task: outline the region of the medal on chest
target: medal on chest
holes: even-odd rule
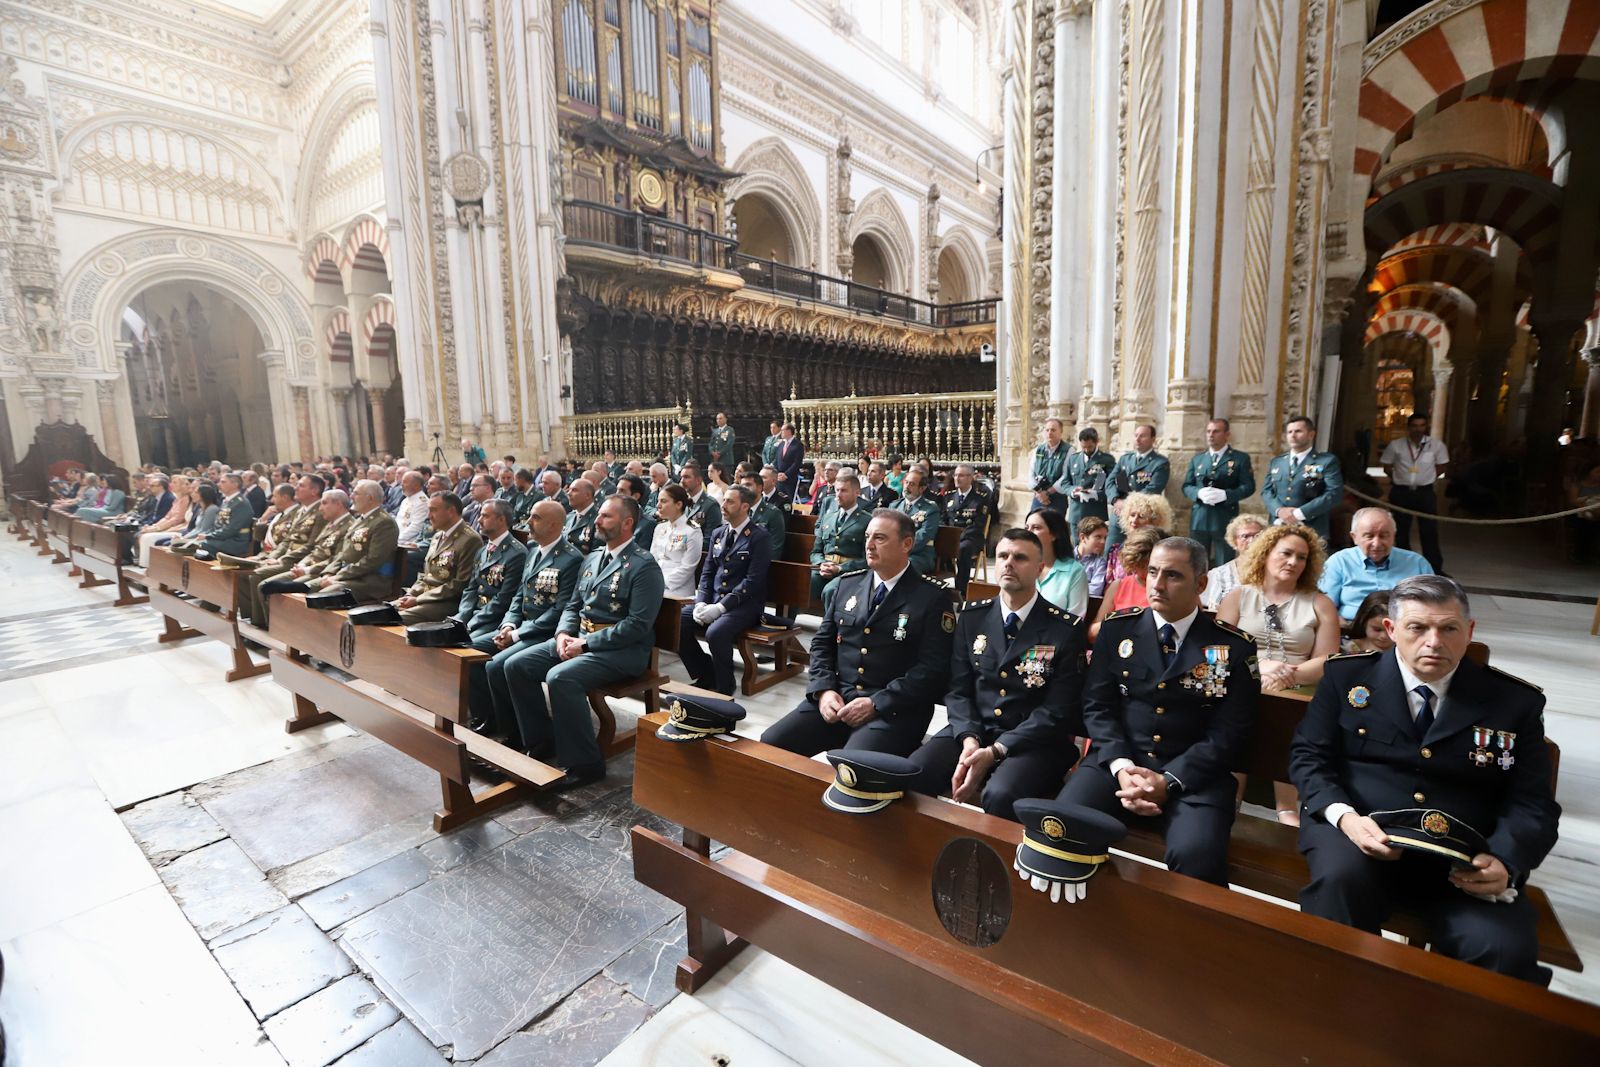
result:
[[[1030,688],[1044,687],[1049,675],[1054,652],[1054,646],[1034,646],[1026,651],[1018,665],[1018,670],[1022,674],[1025,685]]]
[[[1468,754],[1469,760],[1476,766],[1481,768],[1490,766],[1494,760],[1490,747],[1495,732],[1489,728],[1474,725],[1473,732],[1474,747]]]
[[[1203,661],[1195,665],[1191,672],[1183,677],[1181,681],[1184,686],[1197,691],[1207,697],[1226,696],[1226,680],[1229,674],[1228,655],[1228,647],[1224,645],[1205,646]]]
[[[897,641],[903,641],[907,639],[908,634],[909,614],[905,612],[900,612],[897,617],[896,627],[893,632],[893,638]]]
[[[1515,732],[1507,731],[1496,731],[1496,736],[1501,753],[1496,761],[1502,770],[1509,771],[1515,763],[1513,752],[1516,736]]]
[[[987,634],[979,633],[975,639],[972,646],[972,654],[975,656],[982,656],[986,649],[988,644]]]

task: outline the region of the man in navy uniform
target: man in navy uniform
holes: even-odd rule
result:
[[[911,758],[923,770],[916,789],[933,796],[946,792],[960,803],[979,803],[987,813],[1012,820],[1016,800],[1055,794],[1077,757],[1073,737],[1081,732],[1081,707],[1086,642],[1084,622],[1037,594],[1037,582],[1043,561],[1040,539],[1023,528],[1006,531],[995,551],[1001,597],[965,604],[958,614],[950,689],[944,700],[950,724],[920,747]]]
[[[1075,544],[1077,524],[1083,517],[1094,516],[1104,520],[1108,519],[1107,496],[1107,484],[1111,481],[1115,464],[1109,453],[1099,450],[1099,433],[1091,427],[1087,427],[1078,434],[1079,449],[1068,457],[1065,470],[1057,486],[1058,492],[1064,494],[1068,502],[1067,515]]]
[[[759,623],[766,600],[767,575],[771,560],[771,543],[766,529],[750,517],[756,494],[743,485],[731,486],[724,497],[722,512],[725,522],[709,536],[709,556],[703,567],[695,602],[681,609],[679,654],[695,685],[731,696],[734,692],[733,647],[741,633]],[[700,647],[699,639],[702,629],[710,648],[710,655]]]
[[[861,503],[870,509],[893,506],[899,495],[885,479],[885,470],[883,462],[874,460],[868,464],[861,492]]]
[[[483,506],[480,516],[480,533],[482,541],[474,572],[463,589],[454,618],[465,625],[474,644],[492,639],[520,586],[528,550],[510,534],[514,513],[506,501],[490,500]]]
[[[1148,607],[1116,612],[1105,618],[1094,646],[1083,699],[1083,723],[1092,743],[1087,758],[1069,778],[1057,799],[1113,814],[1129,825],[1145,824],[1163,831],[1166,843],[1165,862],[1172,871],[1221,885],[1226,884],[1228,840],[1235,812],[1236,782],[1231,772],[1248,746],[1260,689],[1253,638],[1199,610],[1208,565],[1204,548],[1187,537],[1169,537],[1154,548],[1147,571]]]
[[[1343,495],[1343,477],[1339,460],[1333,453],[1317,451],[1315,447],[1316,424],[1307,415],[1297,415],[1286,421],[1285,428],[1287,452],[1272,459],[1260,492],[1269,518],[1274,524],[1298,522],[1311,527],[1327,542],[1329,537],[1329,515],[1339,504]]]
[[[1106,497],[1111,509],[1108,545],[1120,545],[1126,536],[1120,527],[1118,502],[1132,493],[1163,494],[1170,479],[1170,464],[1168,458],[1155,450],[1156,428],[1149,424],[1140,424],[1134,430],[1134,450],[1125,453],[1116,460],[1112,475],[1106,483]]]
[[[942,524],[961,529],[955,584],[958,596],[964,596],[974,564],[987,550],[987,541],[992,501],[986,489],[976,482],[974,468],[969,464],[958,464],[954,471],[955,488],[944,497]]]
[[[915,530],[910,517],[885,508],[872,514],[866,534],[866,569],[842,575],[811,643],[806,697],[796,708],[766,730],[761,741],[807,757],[834,748],[866,749],[906,756],[920,746],[936,702],[946,693],[955,620],[946,588],[912,570],[908,561]]]
[[[1550,976],[1537,965],[1536,910],[1519,891],[1556,842],[1560,809],[1553,797],[1542,716],[1545,700],[1537,686],[1464,658],[1474,630],[1467,594],[1449,577],[1426,575],[1404,579],[1392,589],[1386,627],[1395,642],[1392,650],[1331,657],[1291,747],[1290,774],[1304,806],[1299,842],[1310,867],[1311,883],[1299,894],[1302,911],[1376,933],[1396,905],[1422,915],[1435,951],[1542,985]],[[1391,814],[1415,809],[1422,830],[1445,838],[1454,822],[1464,823],[1482,837],[1487,847],[1469,856],[1470,863],[1394,848],[1386,831]]]
[[[1188,466],[1183,484],[1183,493],[1193,504],[1190,520],[1190,536],[1207,548],[1213,568],[1225,564],[1236,555],[1224,536],[1228,525],[1239,512],[1239,502],[1255,493],[1256,483],[1249,454],[1230,448],[1230,421],[1220,417],[1209,420],[1206,427],[1207,449],[1193,457]]]
[[[1046,440],[1036,447],[1030,466],[1029,480],[1034,496],[1029,513],[1046,508],[1065,512],[1067,501],[1057,488],[1065,473],[1070,447],[1062,440],[1063,424],[1059,418],[1050,417],[1045,423]]]

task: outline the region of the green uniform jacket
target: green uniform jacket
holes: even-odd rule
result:
[[[348,511],[330,524],[325,522],[321,531],[314,540],[310,549],[297,564],[306,567],[306,578],[316,577],[334,559],[342,553],[347,536],[355,521],[355,516]]]
[[[465,625],[474,639],[490,635],[497,631],[520,588],[525,563],[528,557],[527,549],[513,536],[508,534],[497,544],[484,543],[479,552],[474,572],[462,592],[455,617]]]
[[[598,542],[594,525],[599,509],[599,502],[594,502],[584,511],[569,511],[563,529],[564,536],[582,555],[586,555]]]
[[[1290,455],[1286,453],[1272,459],[1260,490],[1270,523],[1276,520],[1276,511],[1282,507],[1297,507],[1305,517],[1305,522],[1326,541],[1329,535],[1329,515],[1343,498],[1343,479],[1340,461],[1332,452],[1319,452],[1312,449],[1297,470],[1293,468]]]
[[[813,566],[826,562],[839,563],[842,574],[865,569],[865,534],[871,515],[860,507],[853,508],[848,514],[836,507],[818,521],[815,530],[815,540],[810,559]]]
[[[915,526],[914,542],[910,556],[911,565],[925,576],[933,575],[935,568],[935,539],[940,523],[943,508],[926,493],[916,499],[903,498],[890,505],[891,509],[909,515]]]
[[[732,426],[713,427],[710,440],[710,457],[713,462],[732,464],[734,460],[735,434]]]
[[[687,513],[688,521],[699,528],[705,535],[722,525],[721,507],[713,497],[703,489],[698,499],[691,498]]]
[[[757,502],[753,518],[768,531],[771,547],[771,560],[782,560],[787,529],[787,519],[783,510],[764,499]]]
[[[213,530],[202,539],[199,548],[214,554],[246,555],[249,551],[255,516],[254,510],[248,499],[241,493],[224,500],[219,509]]]
[[[1115,464],[1112,478],[1108,479],[1106,490],[1107,502],[1113,502],[1132,493],[1149,493],[1158,495],[1164,492],[1170,478],[1170,464],[1168,458],[1153,450],[1142,457],[1132,451],[1123,454]]]
[[[670,469],[676,475],[693,457],[693,442],[692,437],[686,435],[673,438],[669,454]]]
[[[564,611],[557,631],[584,639],[588,651],[621,670],[637,674],[646,664],[654,641],[655,623],[665,592],[665,577],[653,555],[628,541],[613,554],[610,562],[602,566],[605,548],[599,547],[584,560],[573,594]],[[590,623],[604,628],[585,631],[579,623]]]
[[[361,602],[377,602],[387,597],[393,585],[399,528],[394,519],[378,506],[364,516],[357,516],[349,527],[340,553],[315,576],[323,589],[333,584],[350,589]]]
[[[1194,504],[1191,514],[1190,529],[1192,533],[1224,534],[1228,523],[1239,513],[1239,502],[1256,492],[1256,483],[1249,454],[1227,447],[1214,460],[1208,450],[1194,457],[1188,465],[1183,484],[1183,492]],[[1199,490],[1206,487],[1218,488],[1226,492],[1226,500],[1214,505],[1202,504],[1198,498]]]
[[[1032,492],[1043,483],[1048,483],[1051,494],[1056,494],[1061,491],[1058,486],[1065,472],[1069,456],[1074,453],[1064,440],[1052,451],[1046,443],[1037,444],[1030,467],[1028,490]]]
[[[538,642],[552,638],[575,588],[584,557],[565,538],[559,538],[540,559],[541,550],[536,544],[530,549],[523,567],[521,583],[502,621],[502,625],[512,627],[517,641]]]
[[[1072,453],[1067,463],[1065,471],[1058,485],[1058,491],[1064,495],[1074,488],[1092,490],[1100,494],[1094,499],[1082,501],[1069,497],[1068,518],[1074,529],[1080,518],[1093,515],[1103,519],[1108,515],[1106,496],[1107,484],[1111,481],[1115,463],[1109,453],[1097,450],[1092,456],[1079,450]]]
[[[305,558],[327,524],[318,505],[296,506],[297,510],[280,525],[281,537],[266,557],[293,565]]]
[[[766,438],[762,446],[761,457],[763,466],[774,466],[781,442],[781,435],[771,435]]]

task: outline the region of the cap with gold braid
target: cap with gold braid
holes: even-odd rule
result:
[[[1484,835],[1462,821],[1436,809],[1412,808],[1373,812],[1370,816],[1387,835],[1391,847],[1446,857],[1457,865],[1471,866],[1474,856],[1489,851]]]
[[[1083,884],[1102,866],[1108,857],[1109,846],[1126,836],[1126,827],[1112,815],[1079,805],[1036,799],[1017,801],[1014,807],[1016,818],[1024,827],[1024,837],[1018,848],[1014,864],[1019,875],[1041,892],[1049,891],[1055,901],[1065,896],[1071,903],[1083,898]]]
[[[656,736],[663,740],[678,742],[693,742],[713,735],[731,733],[737,723],[746,716],[745,708],[733,701],[694,694],[668,693],[665,708],[669,713],[669,720],[657,729]]]
[[[822,796],[823,801],[829,808],[849,814],[867,814],[881,810],[910,790],[921,773],[920,768],[908,759],[887,753],[842,749],[828,752],[827,757],[835,768],[835,779]]]

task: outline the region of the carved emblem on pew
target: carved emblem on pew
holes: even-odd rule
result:
[[[1013,910],[1009,873],[999,855],[987,844],[975,838],[963,837],[952,841],[943,848],[935,865],[932,888],[934,907],[942,925],[953,938],[972,947],[985,948],[998,942],[1007,929]]]
[[[191,560],[186,557],[182,559],[181,574],[181,583],[185,592],[187,592],[190,580],[190,568]]]
[[[356,652],[356,630],[348,615],[342,623],[339,636],[339,653],[341,666],[348,671],[354,666]]]

